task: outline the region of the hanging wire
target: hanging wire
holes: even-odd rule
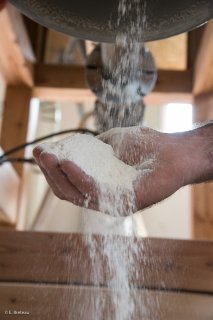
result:
[[[81,129],[70,129],[61,131],[44,136],[41,137],[34,140],[17,146],[4,152],[0,157],[0,165],[1,165],[6,162],[12,162],[23,163],[36,164],[33,158],[8,158],[8,156],[28,147],[28,146],[36,144],[40,142],[60,135],[64,135],[70,133],[75,133],[90,134],[96,136],[99,134],[98,132],[87,129],[79,128]]]

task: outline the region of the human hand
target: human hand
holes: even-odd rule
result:
[[[183,133],[171,134],[161,133],[148,128],[134,127],[130,128],[121,128],[113,129],[97,137],[104,142],[111,145],[116,156],[124,163],[135,168],[137,175],[133,182],[134,202],[130,208],[128,201],[128,195],[126,196],[124,191],[120,196],[123,202],[122,211],[118,213],[125,215],[140,210],[156,203],[166,198],[183,186],[189,184],[208,180],[212,171],[208,158],[203,150],[207,144],[207,135],[211,141],[212,133],[203,135],[204,129],[199,129]],[[34,151],[34,155],[49,184],[56,195],[61,199],[69,201],[79,206],[86,207],[100,211],[99,201],[100,189],[95,181],[71,161],[65,161],[61,162],[54,156],[45,152],[38,146]],[[109,193],[107,201],[114,203],[114,195]],[[125,175],[125,168],[122,173]]]
[[[150,206],[170,196],[180,188],[188,183],[188,178],[186,173],[188,165],[186,156],[186,145],[183,143],[184,139],[184,134],[169,134],[158,132],[152,129],[143,127],[134,127],[130,128],[116,128],[100,135],[99,138],[104,142],[112,146],[116,156],[125,163],[135,168],[138,172],[138,176],[136,181],[134,181],[134,188],[136,200],[136,206],[137,210],[140,210]]]

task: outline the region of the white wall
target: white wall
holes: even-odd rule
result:
[[[173,195],[159,204],[145,210],[141,213],[139,215],[143,220],[148,235],[153,237],[176,238],[183,238],[188,239],[190,236],[191,198],[191,187],[187,186],[178,191]],[[180,131],[186,129],[190,129],[190,112],[190,106],[184,106],[174,106],[170,105],[168,114],[168,107],[151,106],[146,108],[145,121],[145,125],[149,126],[160,131],[172,131],[172,129]],[[187,118],[189,122],[184,121]],[[188,117],[184,116],[186,113]]]

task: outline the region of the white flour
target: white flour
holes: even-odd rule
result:
[[[81,134],[76,134],[54,143],[46,143],[42,144],[42,148],[46,151],[55,155],[56,155],[59,161],[65,160],[69,160],[75,163],[79,167],[88,175],[94,179],[98,184],[107,185],[111,188],[115,189],[117,188],[132,189],[132,181],[135,180],[137,173],[135,169],[125,164],[117,158],[115,157],[114,152],[111,146],[102,142],[102,141],[89,135]]]
[[[120,217],[124,212],[129,215],[133,213],[135,198],[133,187],[133,183],[137,176],[138,170],[126,165],[115,157],[113,149],[99,140],[89,136],[77,134],[54,144],[43,144],[42,146],[46,151],[56,155],[60,161],[65,160],[71,160],[85,172],[89,176],[93,178],[99,188],[100,193],[99,198],[99,207],[100,211],[109,213],[115,217]],[[142,44],[137,42],[142,32],[144,23],[146,23],[145,14],[145,1],[133,0],[120,0],[118,11],[118,26],[123,20],[126,27],[123,33],[117,36],[116,45],[120,49],[120,53],[117,65],[114,70],[114,75],[117,80],[117,84],[106,81],[102,84],[106,89],[106,102],[109,95],[119,100],[121,106],[124,101],[130,106],[135,95],[131,93],[134,87],[129,86],[130,79],[135,79],[140,65],[140,52]],[[114,310],[108,310],[105,318],[103,315],[104,306],[105,302],[100,294],[95,303],[93,320],[130,320],[136,318],[135,311],[134,298],[129,283],[129,276],[131,272],[135,272],[135,277],[137,277],[137,270],[134,269],[134,258],[130,259],[130,252],[134,253],[131,257],[138,255],[137,249],[137,245],[132,242],[131,246],[125,246],[125,238],[119,238],[113,242],[112,238],[106,235],[101,244],[102,254],[106,261],[107,267],[110,271],[111,278],[107,285],[111,289],[112,301],[114,306]],[[99,276],[103,267],[102,262],[97,259],[96,253],[98,245],[93,236],[90,234],[85,235],[85,242],[89,249],[92,266],[93,275],[92,283],[99,284]],[[82,304],[82,318],[78,320],[87,320],[87,311]],[[113,104],[109,103],[105,117],[108,118]],[[146,170],[147,164],[144,167],[140,165],[137,169]],[[124,84],[126,85],[127,91],[121,90]],[[134,21],[130,21],[129,16],[134,17]],[[75,301],[79,305],[82,301]],[[141,308],[143,308],[143,301],[141,301]],[[141,159],[142,163],[147,159]]]
[[[53,154],[58,158],[60,162],[64,160],[69,160],[73,162],[85,172],[89,176],[96,181],[100,189],[99,202],[100,211],[107,212],[111,215],[118,217],[117,224],[121,223],[119,220],[128,203],[128,214],[132,214],[135,199],[132,182],[136,179],[138,171],[132,167],[125,164],[117,158],[116,158],[112,147],[89,135],[75,134],[60,141],[52,143],[45,143],[40,146],[44,151]],[[108,319],[113,315],[112,320],[129,320],[134,312],[134,297],[129,286],[129,271],[134,269],[134,261],[129,258],[129,251],[137,253],[136,250],[137,246],[134,246],[134,241],[130,249],[125,244],[125,238],[118,238],[116,242],[112,242],[110,237],[106,234],[101,244],[102,252],[107,262],[107,267],[112,275],[108,285],[112,293],[112,301],[114,306],[114,310],[109,310]],[[89,234],[85,234],[85,243],[87,244],[91,259],[93,272],[92,277],[94,283],[99,283],[99,275],[101,271],[101,261],[97,261],[96,256],[97,245],[93,237]],[[95,304],[94,315],[94,320],[102,319],[102,312],[105,307],[104,302],[100,294]],[[85,315],[81,320],[86,319],[86,310],[82,311]],[[115,130],[119,134],[121,129]],[[86,219],[90,219],[89,212]],[[133,235],[130,230],[129,236]],[[111,222],[113,226],[116,221]],[[105,222],[103,216],[103,224]],[[125,199],[122,195],[125,194]]]
[[[125,206],[127,206],[127,213],[130,214],[134,206],[134,196],[133,183],[137,177],[137,171],[132,167],[127,165],[115,157],[112,147],[93,137],[88,135],[76,134],[54,143],[45,143],[41,145],[43,150],[56,156],[60,162],[64,160],[70,160],[82,170],[86,175],[91,177],[96,184],[99,192],[99,207],[100,211],[105,212],[113,216],[118,216],[122,215],[123,207],[125,201]]]

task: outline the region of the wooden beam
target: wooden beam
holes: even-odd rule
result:
[[[190,292],[201,292],[204,294],[213,294],[213,241],[194,241],[172,240],[111,236],[107,237],[94,235],[88,237],[93,240],[93,249],[95,245],[95,259],[98,263],[99,273],[98,279],[94,281],[94,267],[90,253],[90,247],[88,243],[86,235],[74,234],[41,233],[11,232],[0,232],[0,282],[27,282],[33,284],[38,283],[76,285],[83,286],[108,287],[111,280],[111,274],[112,270],[109,269],[108,261],[103,249],[103,242],[120,249],[121,243],[124,248],[124,261],[134,261],[134,265],[129,272],[129,279],[132,289],[145,289],[168,290]]]
[[[194,86],[193,91],[195,95],[197,95],[213,91],[213,19],[208,22],[208,23],[205,29],[200,46],[200,47],[196,61],[195,67],[194,78]]]
[[[11,5],[9,3],[6,8],[0,12],[0,29],[1,33],[0,50],[0,69],[6,82],[11,85],[24,84],[29,86],[33,86],[33,67],[32,63],[35,61],[34,56],[26,30],[23,21],[21,14]]]
[[[73,320],[94,319],[115,319],[112,289],[91,286],[87,287],[83,287],[75,285],[68,286],[59,284],[57,285],[18,283],[0,283],[0,290],[1,301],[0,308],[0,315],[4,315],[2,319],[6,319],[7,315],[4,318],[5,312],[16,310],[30,313],[19,317],[28,317],[32,320],[43,319],[52,319],[56,320],[69,319],[71,314]],[[186,293],[135,289],[130,291],[132,300],[130,306],[135,305],[130,319],[139,320],[163,320],[167,319],[178,320],[208,320],[212,319],[212,311],[213,295]]]
[[[169,103],[192,103],[193,99],[192,94],[192,72],[189,70],[182,71],[162,70],[158,70],[158,79],[156,85],[153,91],[149,95],[145,97],[145,101],[147,105],[165,105]]]
[[[200,46],[195,65],[194,76],[194,85],[193,89],[194,97],[194,122],[203,122],[213,119],[213,18],[206,26],[200,44]],[[196,185],[192,187],[192,234],[195,239],[213,239],[213,203],[212,198],[213,184],[211,183],[206,184]]]
[[[39,63],[44,63],[45,61],[45,54],[47,41],[48,29],[40,25],[34,21],[25,16],[23,16],[24,21],[30,40],[36,60]]]
[[[8,86],[6,90],[5,103],[3,111],[1,133],[0,142],[1,148],[5,151],[18,145],[26,142],[27,131],[28,129],[29,109],[31,97],[31,88],[24,86]],[[22,164],[14,164],[15,168],[20,177],[22,171]],[[23,157],[25,153],[25,150],[21,150],[11,156],[13,157]]]
[[[85,67],[81,66],[60,65],[52,64],[37,64],[35,67],[35,87],[39,88],[39,87],[43,88],[68,89],[88,89],[86,82],[86,71]]]
[[[206,184],[200,184],[192,187],[193,202],[193,206],[192,229],[192,234],[193,238],[198,239],[213,240],[213,202],[212,198],[213,190],[213,183],[210,183]]]
[[[205,31],[205,25],[203,25],[189,32],[188,33],[187,60],[187,69],[192,70],[192,72],[194,72],[194,68],[196,61],[198,53],[201,43],[204,31]]]
[[[166,105],[170,103],[189,103],[189,104],[193,102],[193,97],[191,93],[170,93],[156,92],[154,91],[144,98],[145,104],[148,106],[161,106]]]
[[[192,74],[190,70],[181,71],[163,70],[159,70],[158,73],[158,78],[154,92],[168,93],[177,94],[191,94],[192,90]]]
[[[206,183],[192,186],[192,234],[193,238],[198,239],[202,239],[213,240],[213,196],[212,198],[213,190],[213,183]],[[194,102],[194,122],[204,122],[208,120],[213,120],[213,92],[211,93],[203,94],[195,97]]]
[[[85,68],[79,66],[57,65],[48,64],[44,65],[39,64],[35,66],[35,86],[32,93],[33,97],[38,98],[43,101],[73,101],[77,102],[88,101],[95,101],[95,95],[88,88],[86,83],[86,79]]]
[[[51,65],[35,65],[35,86],[33,90],[33,96],[42,100],[71,101],[76,101],[77,98],[79,101],[95,100],[94,94],[90,91],[86,82],[86,75],[85,68],[77,66]],[[160,101],[166,101],[170,102],[181,101],[191,101],[192,83],[192,76],[190,71],[172,71],[160,70],[155,89],[147,98],[146,96],[147,101],[156,103]],[[94,77],[97,77],[97,70],[94,70]]]
[[[73,102],[77,103],[90,102],[95,102],[96,98],[94,94],[88,89],[74,89],[62,88],[40,87],[36,87],[33,89],[32,96],[35,98],[37,98],[42,101],[61,102]]]
[[[19,196],[20,184],[20,180],[17,174],[12,165],[8,163],[4,163],[4,164],[0,166],[0,182],[1,180],[0,187],[0,225],[15,225],[17,217],[18,209]],[[2,153],[2,151],[0,148],[0,152]]]

